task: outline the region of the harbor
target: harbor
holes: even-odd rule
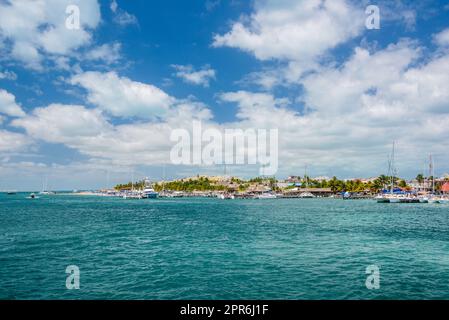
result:
[[[442,177],[426,184],[420,184],[415,180],[407,181],[398,179],[407,185],[403,187],[387,185],[391,178],[384,176],[369,179],[341,180],[334,178],[326,180],[320,176],[320,179],[291,177],[282,181],[260,178],[244,180],[236,177],[218,177],[199,176],[172,181],[151,182],[146,178],[142,182],[119,185],[114,188],[89,191],[76,191],[68,194],[77,195],[119,198],[131,200],[166,198],[215,198],[221,200],[256,199],[291,199],[332,198],[346,200],[374,200],[380,203],[436,203],[445,204],[449,203],[449,177]],[[47,195],[56,193],[39,193],[39,195]],[[318,185],[324,185],[329,187],[312,187]],[[308,186],[298,181],[307,181]],[[430,185],[424,189],[423,185]]]

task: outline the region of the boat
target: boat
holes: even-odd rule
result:
[[[257,199],[275,199],[278,197],[274,194],[269,192],[264,192],[266,193],[263,193],[258,196],[257,195]]]
[[[127,199],[143,199],[143,195],[140,193],[133,192],[129,193],[125,193],[122,198],[126,200]]]
[[[42,184],[42,190],[38,193],[41,195],[54,195],[55,193],[56,192],[49,191],[48,188],[48,178],[46,177]]]
[[[39,192],[40,195],[54,195],[55,193],[55,192],[43,190],[44,191]]]
[[[159,193],[155,191],[147,177],[145,180],[145,186],[143,191],[142,192],[142,198],[148,199],[151,198],[153,199],[158,197],[159,195]]]
[[[394,187],[395,183],[395,177],[397,173],[395,166],[395,142],[393,142],[392,149],[391,157],[389,160],[389,166],[388,173],[390,177],[390,188],[387,192],[387,190],[382,191],[385,193],[379,195],[374,198],[378,203],[404,203],[408,202],[407,200],[407,196],[403,194],[402,190]]]
[[[434,196],[429,199],[429,203],[434,204],[449,204],[449,198],[444,196]]]
[[[7,195],[14,195],[17,193],[14,191],[9,191],[8,190]]]
[[[219,200],[220,199],[225,200],[235,199],[235,196],[233,194],[227,193],[222,193],[218,195]]]
[[[36,193],[32,193],[26,198],[29,199],[39,199],[39,197],[34,194]]]
[[[308,198],[316,198],[316,196],[309,192],[304,192],[302,193],[297,197],[305,199]]]

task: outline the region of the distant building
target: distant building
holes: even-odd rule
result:
[[[313,178],[311,179],[319,182],[328,181],[332,179],[326,176],[320,176],[318,177]]]
[[[441,188],[441,191],[444,193],[449,193],[449,182],[447,182],[443,184]]]
[[[294,183],[300,183],[302,181],[302,177],[298,176],[289,176],[285,181],[285,182]]]

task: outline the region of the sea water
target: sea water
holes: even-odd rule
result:
[[[130,200],[103,197],[64,195],[44,196],[35,200],[26,199],[27,194],[7,195],[3,193],[0,197],[0,299],[416,299],[449,299],[449,206],[433,204],[379,204],[371,200],[309,199],[230,200],[197,198]],[[67,266],[78,266],[80,289],[66,289]],[[367,267],[375,265],[379,268],[379,288],[370,290],[366,285]]]

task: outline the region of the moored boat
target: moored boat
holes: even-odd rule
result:
[[[159,195],[159,193],[155,191],[150,182],[148,178],[145,178],[145,186],[143,191],[142,192],[142,198],[147,199],[151,198],[152,199],[157,198]]]
[[[269,192],[265,192],[263,193],[258,196],[257,195],[257,199],[275,199],[278,197],[274,194]]]
[[[235,196],[233,194],[227,193],[222,193],[218,195],[218,198],[222,200],[226,200],[235,199]]]
[[[305,199],[310,198],[315,198],[316,196],[309,192],[304,192],[302,193],[297,197]]]

